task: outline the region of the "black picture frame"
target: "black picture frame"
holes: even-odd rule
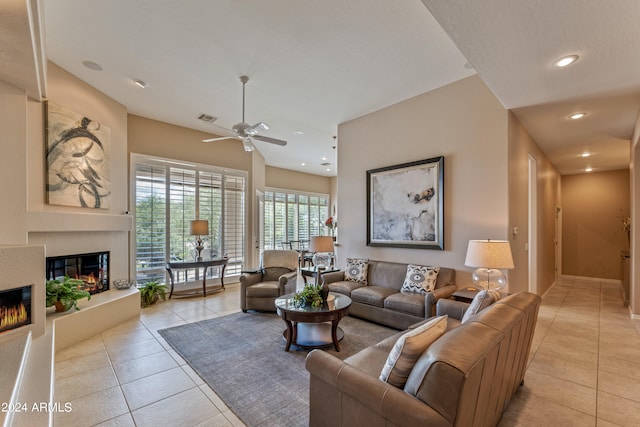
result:
[[[375,169],[367,170],[367,246],[373,246],[444,250],[444,156],[432,158]]]

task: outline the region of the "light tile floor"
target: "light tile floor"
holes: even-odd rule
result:
[[[500,426],[640,426],[640,320],[631,320],[628,307],[623,307],[620,285],[603,282],[571,278],[559,278],[544,295],[537,322],[524,385],[514,397],[502,418]]]
[[[244,425],[157,333],[159,329],[224,315],[239,311],[239,284],[230,284],[226,291],[203,297],[173,299],[142,310],[140,320],[127,322],[60,352],[56,356],[56,402],[71,402],[73,412],[56,414],[55,423],[59,426],[211,426],[240,426]],[[500,427],[523,426],[640,426],[640,320],[630,320],[628,310],[622,304],[619,285],[563,278],[553,285],[543,298],[524,385],[511,402],[500,423]]]

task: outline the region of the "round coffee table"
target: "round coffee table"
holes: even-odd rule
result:
[[[340,351],[338,342],[344,338],[344,331],[338,327],[339,321],[348,314],[349,308],[352,302],[348,296],[336,293],[329,293],[330,297],[319,307],[312,307],[308,305],[297,308],[293,300],[293,294],[283,295],[275,300],[277,312],[286,324],[287,328],[283,333],[286,343],[285,351],[289,351],[291,344],[295,344],[304,347],[321,347],[333,344],[336,351]]]

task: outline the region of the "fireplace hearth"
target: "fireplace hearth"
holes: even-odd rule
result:
[[[103,292],[109,289],[109,251],[101,252],[50,257],[46,258],[46,280],[59,279],[68,276],[72,278],[83,280],[84,284],[82,288],[92,294]]]
[[[31,323],[31,300],[32,288],[31,285],[10,289],[0,291],[0,333],[27,325]]]

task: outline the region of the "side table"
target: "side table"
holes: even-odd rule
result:
[[[316,284],[320,284],[320,281],[322,274],[339,271],[339,270],[334,268],[324,269],[319,270],[315,267],[303,267],[299,269],[300,273],[306,286],[307,282],[307,277],[315,278]]]
[[[473,287],[467,287],[458,290],[452,294],[453,300],[469,303],[471,303],[476,295],[481,289]]]
[[[186,262],[182,261],[174,262],[167,262],[166,269],[169,274],[170,280],[170,289],[169,300],[174,294],[174,279],[173,270],[199,268],[203,268],[202,283],[202,293],[205,298],[207,290],[206,283],[206,275],[208,267],[215,266],[221,266],[220,278],[221,286],[217,290],[225,290],[224,281],[224,274],[228,260],[228,258],[219,258],[210,260]],[[190,291],[179,291],[181,296],[193,295],[200,292],[197,290]]]

